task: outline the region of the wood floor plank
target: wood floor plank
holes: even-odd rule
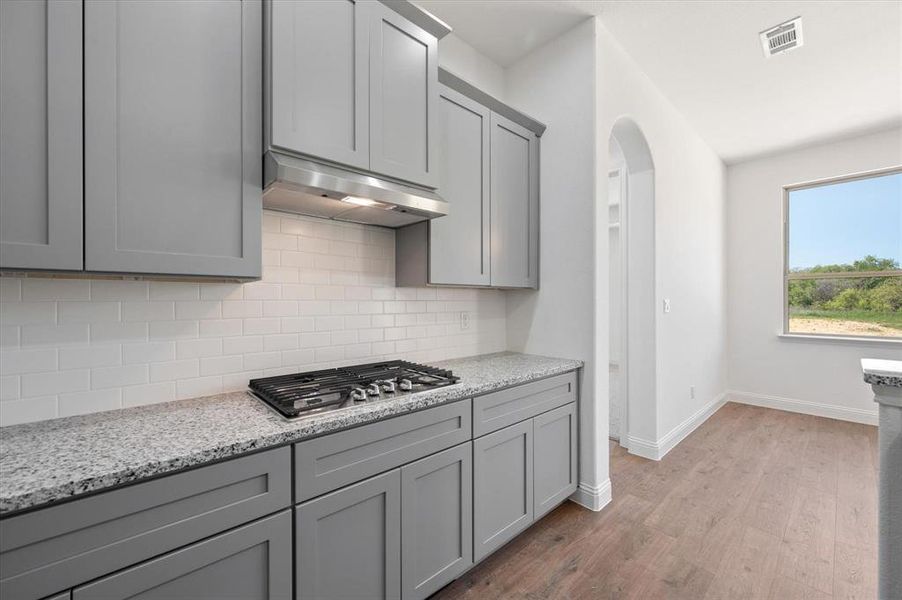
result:
[[[801,486],[796,491],[792,512],[782,540],[780,558],[780,573],[808,586],[829,594],[833,594],[833,567],[834,563],[836,504],[835,496],[817,489]]]
[[[691,599],[827,600],[831,598],[868,599],[876,598],[876,428],[816,417],[728,403],[658,463],[632,455],[612,442],[610,449],[613,501],[598,513],[567,502],[435,596],[441,600],[559,600],[608,599],[628,600]]]

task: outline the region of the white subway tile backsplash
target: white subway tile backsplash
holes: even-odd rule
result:
[[[55,323],[57,315],[57,303],[45,301],[33,302],[3,301],[0,305],[0,325],[9,326],[29,324],[35,323],[42,324]]]
[[[148,382],[148,365],[138,364],[113,367],[97,368],[91,370],[91,388],[95,389],[120,388],[124,386],[142,384]]]
[[[122,408],[122,390],[118,388],[109,389],[70,393],[61,393],[58,398],[59,417],[71,416]]]
[[[106,301],[64,301],[59,303],[59,323],[78,322],[85,322],[93,324],[103,322],[120,321],[120,305],[118,302]]]
[[[49,278],[27,278],[22,281],[22,301],[47,300],[90,300],[90,282],[86,280],[72,280]]]
[[[22,398],[46,396],[78,391],[85,391],[91,388],[91,371],[86,369],[72,370],[26,374],[21,376],[20,387],[20,394]]]
[[[150,364],[150,382],[172,381],[196,377],[200,375],[199,359],[188,359],[163,362]]]
[[[241,389],[252,378],[396,357],[425,362],[505,349],[505,292],[491,290],[394,288],[394,232],[383,228],[333,222],[265,211],[264,280],[249,283],[94,280],[0,277],[0,425],[151,403]],[[471,330],[460,331],[460,311],[471,312]]]
[[[56,371],[58,367],[58,350],[54,348],[43,348],[40,349],[8,350],[0,351],[0,375],[8,375]]]
[[[59,349],[59,366],[62,370],[115,366],[121,364],[122,346],[117,345],[98,345],[83,347],[67,347]]]

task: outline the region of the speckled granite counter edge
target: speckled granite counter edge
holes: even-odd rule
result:
[[[18,512],[48,505],[89,493],[94,493],[199,466],[259,450],[281,446],[447,403],[485,394],[508,387],[572,371],[582,367],[582,361],[544,357],[534,357],[555,361],[553,365],[529,373],[497,374],[492,380],[474,383],[464,382],[455,385],[422,392],[383,402],[351,408],[293,422],[283,421],[284,429],[264,435],[238,439],[231,443],[213,446],[182,456],[173,456],[160,460],[131,465],[104,473],[62,481],[55,479],[20,486],[16,489],[6,490],[0,500],[0,516],[6,517]],[[177,401],[153,406],[158,411],[169,405],[175,410],[193,403],[204,403],[228,400],[237,401],[243,398],[255,403],[260,401],[247,397],[246,392],[232,392],[208,397]],[[0,435],[8,429],[31,427],[38,429],[44,425],[52,431],[54,422],[67,420],[58,419],[51,421],[0,429]],[[67,419],[92,418],[97,419],[109,413],[99,413],[82,417],[72,417]],[[484,357],[473,357],[473,359],[457,359],[437,364],[451,364]],[[510,355],[504,353],[497,355],[487,355],[483,360]],[[112,411],[120,419],[124,411]],[[141,413],[140,408],[132,409],[138,417]]]
[[[902,376],[893,376],[870,373],[864,373],[864,382],[873,385],[880,385],[890,387],[902,387]]]

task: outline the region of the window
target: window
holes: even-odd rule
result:
[[[852,337],[902,338],[902,195],[902,167],[865,174],[785,187],[784,333]]]

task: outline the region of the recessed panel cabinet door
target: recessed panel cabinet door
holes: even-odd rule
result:
[[[369,169],[369,37],[371,2],[348,0],[275,0],[271,6],[271,34],[272,144],[281,148],[365,169]]]
[[[322,599],[398,599],[401,594],[401,519],[400,470],[396,469],[384,474],[347,487],[298,506],[295,510],[297,600]]]
[[[491,284],[498,287],[538,287],[538,224],[539,212],[538,203],[539,185],[538,138],[529,130],[493,112],[492,117],[491,158]]]
[[[438,183],[436,153],[436,106],[438,95],[437,39],[381,3],[373,3],[370,36],[370,170],[403,180],[434,188]]]
[[[477,562],[514,537],[533,522],[533,421],[529,419],[474,440],[473,444],[474,478],[474,558]]]
[[[404,466],[401,470],[402,516],[402,559],[403,599],[410,600],[425,598],[453,580],[472,565],[472,444],[468,442]]]
[[[3,0],[0,4],[0,268],[79,270],[83,268],[82,243],[83,180],[82,125],[82,6],[81,0]]]
[[[491,111],[482,105],[451,89],[440,84],[438,108],[438,129],[439,193],[450,205],[449,215],[429,221],[429,282],[433,284],[476,285],[490,285],[490,191],[489,187]]]
[[[262,197],[262,119],[261,115],[262,63],[262,9],[259,1],[189,0],[181,2],[88,0],[85,4],[85,220],[86,270],[97,271],[248,277],[260,276]]]
[[[534,518],[538,519],[567,498],[577,490],[577,430],[576,403],[571,403],[534,417]]]
[[[291,558],[291,512],[286,511],[195,544],[115,574],[74,590],[73,600],[220,600],[232,598],[244,600],[291,600],[292,563]]]

